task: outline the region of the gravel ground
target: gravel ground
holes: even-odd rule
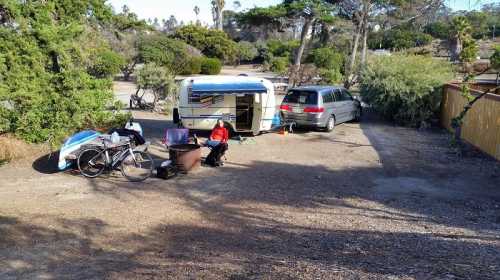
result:
[[[459,157],[449,148],[447,135],[441,131],[420,131],[396,127],[372,120],[364,120],[360,123],[340,124],[333,133],[299,131],[292,135],[265,134],[255,138],[256,144],[231,144],[226,166],[216,169],[204,167],[193,173],[168,180],[150,179],[140,184],[127,182],[117,173],[94,180],[87,180],[74,173],[51,173],[40,158],[31,167],[20,164],[0,167],[0,279],[500,279],[500,167],[498,162],[477,154]],[[159,161],[166,156],[160,145],[162,130],[170,123],[161,116],[134,112],[136,118],[144,124],[146,136],[153,141],[152,152]]]

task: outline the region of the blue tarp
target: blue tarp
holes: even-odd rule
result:
[[[249,93],[266,93],[267,89],[264,84],[258,81],[246,81],[227,83],[217,83],[206,81],[194,81],[192,87],[192,92],[200,94],[200,95],[205,94],[226,94]]]

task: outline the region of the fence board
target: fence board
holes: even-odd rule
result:
[[[488,94],[475,103],[466,116],[462,128],[461,137],[466,141],[499,160],[500,160],[500,96],[492,94]],[[451,120],[459,114],[468,101],[461,95],[461,91],[459,86],[452,84],[444,85],[443,94],[443,100],[441,110],[441,125],[451,131]],[[479,94],[479,91],[473,91],[472,94]]]

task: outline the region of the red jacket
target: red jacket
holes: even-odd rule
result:
[[[223,142],[227,142],[228,140],[228,130],[224,127],[223,127],[218,126],[213,129],[211,134],[210,137],[211,140],[219,141]]]

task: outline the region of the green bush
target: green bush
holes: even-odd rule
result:
[[[311,55],[310,60],[314,63],[316,67],[320,68],[335,69],[342,69],[345,61],[345,56],[341,53],[337,52],[333,49],[329,48],[320,48],[314,50]]]
[[[201,69],[201,73],[207,75],[215,75],[219,74],[222,68],[222,64],[220,60],[216,58],[205,58],[202,60]]]
[[[53,3],[43,5],[32,2],[8,1],[3,11],[10,15],[8,23],[0,24],[0,115],[0,131],[11,133],[29,142],[47,142],[56,147],[67,136],[78,130],[105,128],[124,115],[108,110],[109,107],[114,105],[111,79],[97,78],[115,72],[115,66],[119,60],[111,51],[105,51],[96,59],[94,50],[90,46],[97,45],[104,48],[100,42],[83,40],[89,33],[99,37],[99,32],[86,22],[90,21],[98,23],[104,13],[112,14],[101,1],[87,1],[85,5],[70,8]],[[81,45],[82,40],[87,44]],[[91,69],[95,64],[100,65]]]
[[[222,61],[230,63],[237,60],[238,50],[237,44],[232,40],[229,37],[226,33],[220,30],[211,29],[198,25],[186,25],[177,29],[173,37],[197,48],[202,51],[202,53],[208,57],[217,58]]]
[[[324,84],[337,84],[339,83],[343,80],[343,76],[339,69],[335,68],[331,69],[324,68],[320,68],[319,70],[319,74],[322,80],[323,85]]]
[[[170,38],[163,34],[155,34],[142,37],[138,45],[139,55],[141,62],[146,63],[153,63],[160,66],[166,67],[171,72],[176,74],[183,73],[190,63],[193,56],[189,54],[189,46],[184,42]]]
[[[451,27],[449,23],[447,22],[439,21],[427,25],[424,30],[426,33],[436,38],[443,39],[449,39],[451,34]]]
[[[300,41],[295,40],[289,41],[271,40],[266,41],[257,41],[256,46],[258,53],[256,60],[262,63],[270,65],[274,57],[286,57],[290,62],[293,58],[294,51],[300,46]]]
[[[111,50],[105,50],[100,52],[96,55],[95,59],[90,67],[89,66],[88,72],[93,76],[99,78],[110,78],[119,73],[121,69],[126,63],[124,57],[117,53]]]
[[[201,73],[201,69],[203,58],[201,57],[191,57],[187,62],[182,71],[181,74],[184,75],[200,74]]]
[[[432,36],[419,31],[416,31],[404,29],[393,29],[383,32],[373,33],[369,34],[368,43],[370,49],[380,49],[378,48],[400,50],[428,45],[432,40]]]
[[[164,67],[159,66],[154,64],[147,64],[137,72],[137,84],[140,89],[145,90],[151,90],[155,96],[156,100],[164,99],[170,97],[176,93],[177,86],[176,85],[174,76]]]
[[[393,55],[395,56],[376,57],[370,61],[361,74],[361,78],[360,91],[364,101],[374,107],[382,116],[399,124],[411,126],[419,126],[422,122],[427,121],[431,118],[439,111],[442,93],[440,89],[443,84],[453,78],[453,73],[451,65],[445,61],[422,56],[411,56]]]
[[[273,56],[282,57],[290,57],[294,52],[300,45],[300,41],[296,40],[287,41],[277,40],[268,40],[267,43],[269,50],[273,55]]]
[[[247,41],[240,41],[238,44],[238,53],[239,61],[251,62],[252,61],[259,55],[259,53],[256,47],[251,43]]]
[[[289,64],[289,58],[287,57],[273,57],[270,62],[269,66],[269,70],[276,73],[283,74],[287,72]]]

